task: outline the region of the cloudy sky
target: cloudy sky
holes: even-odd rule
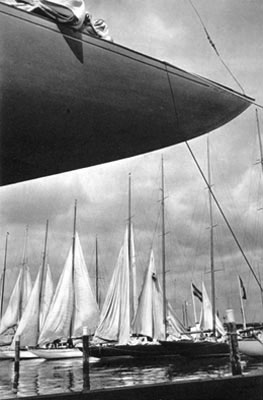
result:
[[[147,265],[151,247],[153,246],[158,269],[161,273],[160,234],[160,193],[161,155],[164,159],[166,200],[167,290],[168,298],[177,310],[178,316],[182,318],[182,303],[187,302],[190,321],[193,321],[190,284],[193,280],[200,288],[203,278],[210,292],[210,276],[208,191],[184,143],[172,147],[130,159],[0,188],[0,272],[3,264],[6,232],[10,233],[8,245],[6,301],[11,292],[22,259],[25,227],[29,226],[28,259],[33,280],[40,264],[43,248],[45,223],[48,218],[50,226],[48,258],[56,283],[71,244],[74,200],[78,199],[77,226],[90,274],[94,283],[95,271],[95,239],[97,234],[99,247],[100,285],[102,300],[116,261],[123,237],[127,218],[128,174],[132,176],[132,209],[137,257],[138,277],[138,291],[141,287],[142,274]],[[199,20],[188,0],[142,1],[135,0],[115,1],[89,0],[89,10],[94,18],[105,18],[115,42],[156,58],[167,61],[190,72],[199,74],[238,90],[238,86],[222,64],[209,44]],[[236,119],[209,135],[213,189],[255,272],[263,276],[263,213],[260,209],[263,205],[262,174],[261,166],[257,163],[259,152],[255,107],[253,106]],[[211,37],[224,60],[249,95],[255,98],[259,104],[263,104],[263,40],[263,0],[193,0]],[[238,295],[237,274],[241,276],[247,290],[246,312],[250,321],[262,320],[263,312],[259,289],[222,218],[214,205],[215,258],[217,307],[222,317],[228,307],[235,308],[237,320],[241,319]],[[189,142],[203,169],[207,172],[207,135]],[[263,113],[259,108],[259,122],[263,133]]]

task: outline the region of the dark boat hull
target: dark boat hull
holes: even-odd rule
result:
[[[229,356],[229,345],[225,343],[219,343],[206,341],[198,342],[194,342],[187,340],[171,342],[166,341],[160,342],[162,344],[148,344],[126,345],[114,345],[92,346],[90,348],[90,356],[100,358],[130,356],[137,358],[151,358],[161,356],[179,356],[193,358],[224,357]]]
[[[219,127],[237,116],[249,106],[252,100],[220,85],[167,64],[115,44],[91,37],[66,27],[58,26],[48,19],[0,4],[0,81],[1,181],[3,185],[99,164],[151,151],[196,137]]]
[[[230,349],[228,344],[226,343],[207,341],[198,341],[194,342],[186,341],[177,341],[173,342],[165,341],[161,341],[162,347],[164,347],[168,353],[178,353],[182,356],[191,358],[222,357],[229,356]]]

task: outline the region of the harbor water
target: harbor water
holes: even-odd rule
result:
[[[179,357],[178,358],[139,362],[125,359],[121,361],[99,364],[90,364],[90,389],[98,389],[128,386],[132,385],[182,381],[197,379],[208,379],[231,375],[231,368],[228,358],[187,360]],[[14,361],[4,360],[0,361],[0,400],[18,397],[82,391],[83,387],[82,362],[82,358],[74,359],[48,361],[43,359],[25,360],[20,361],[20,368],[19,379],[15,383],[14,365]],[[250,359],[242,360],[243,372],[244,375],[263,372],[263,362]]]

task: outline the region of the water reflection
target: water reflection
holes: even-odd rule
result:
[[[170,360],[160,360],[153,362],[137,362],[125,360],[116,363],[90,364],[90,383],[91,389],[107,388],[121,386],[127,386],[139,384],[147,384],[190,379],[225,376],[230,375],[231,372],[228,358],[197,360],[188,360],[181,358]],[[83,390],[83,368],[82,359],[75,359],[48,361],[38,359],[21,361],[20,368],[19,380],[15,381],[14,364],[12,361],[0,361],[0,398],[4,400],[11,397],[37,395],[52,393],[52,394],[64,392],[74,392]],[[263,372],[263,366],[262,362],[253,360],[248,360],[243,372],[246,374],[260,370]]]

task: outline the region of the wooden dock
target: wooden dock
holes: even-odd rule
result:
[[[196,380],[173,383],[170,382],[146,385],[138,385],[127,387],[93,390],[85,392],[67,393],[23,397],[23,400],[229,400],[263,400],[263,373],[246,376],[234,376],[202,380]]]

